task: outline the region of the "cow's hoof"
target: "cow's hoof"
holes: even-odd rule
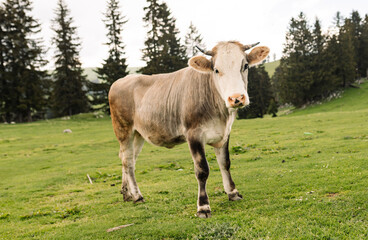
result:
[[[129,202],[127,201],[131,201],[133,200],[132,195],[128,192],[127,188],[125,188],[123,187],[120,192],[122,195],[123,193],[123,197],[124,201]]]
[[[139,196],[135,201],[134,199],[134,203],[141,203],[145,202],[144,198],[142,197],[144,196]]]
[[[123,198],[125,202],[128,202],[133,200],[132,196],[127,194],[123,194]]]
[[[211,211],[207,210],[203,210],[196,213],[197,217],[202,218],[210,218],[211,216]]]
[[[228,197],[230,201],[235,201],[242,200],[243,198],[241,194],[238,193],[240,192],[233,192],[235,193],[230,193],[229,192]]]

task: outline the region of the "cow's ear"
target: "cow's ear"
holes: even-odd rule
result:
[[[259,63],[266,58],[270,51],[269,47],[261,46],[260,47],[256,47],[248,54],[247,55],[248,64],[251,66],[255,65],[258,63]]]
[[[211,61],[206,58],[207,57],[201,56],[194,56],[196,57],[192,57],[187,64],[195,70],[204,73],[208,73],[213,71],[212,66],[212,65]]]

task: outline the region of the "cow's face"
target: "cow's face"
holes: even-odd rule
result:
[[[249,67],[258,63],[266,58],[269,52],[269,47],[255,47],[248,55],[244,51],[250,46],[245,46],[237,42],[221,42],[211,51],[205,53],[212,56],[211,60],[209,60],[203,56],[198,56],[194,57],[189,60],[189,65],[197,71],[207,73],[213,74],[213,78],[218,91],[225,103],[227,108],[241,108],[246,106],[250,103],[247,91],[248,79],[248,69]]]

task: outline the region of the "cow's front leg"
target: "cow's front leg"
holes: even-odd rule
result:
[[[188,141],[194,163],[195,172],[198,183],[198,191],[197,212],[197,216],[201,218],[207,218],[211,217],[211,211],[208,196],[206,192],[206,182],[209,175],[209,167],[207,161],[205,157],[204,144],[200,140],[192,139]]]
[[[121,192],[124,197],[124,201],[145,202],[136,182],[135,175],[135,161],[141,149],[144,142],[142,138],[137,140],[133,137],[120,146],[120,153],[119,155],[122,161],[122,188]],[[133,143],[134,140],[134,145]]]
[[[229,148],[228,150],[230,136],[229,136],[226,143],[220,148],[215,148],[215,152],[217,159],[221,172],[225,191],[228,195],[229,200],[232,201],[240,200],[242,199],[242,195],[240,195],[237,189],[236,189],[230,173],[230,165]]]

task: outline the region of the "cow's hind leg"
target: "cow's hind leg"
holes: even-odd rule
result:
[[[135,198],[134,202],[144,202],[144,199],[142,195],[136,182],[135,175],[135,166],[138,156],[141,151],[144,144],[144,140],[142,136],[137,132],[135,132],[134,137],[133,148],[134,146],[134,163],[133,168],[131,173],[133,184],[135,185],[136,193],[137,194]]]
[[[135,175],[135,162],[137,157],[143,146],[144,140],[137,132],[133,132],[124,142],[120,142],[120,153],[119,155],[122,161],[122,186],[121,193],[123,194],[125,202],[126,201],[143,202],[144,200],[136,182]]]
[[[130,201],[132,200],[132,196],[130,192],[130,189],[128,179],[128,173],[126,168],[127,164],[128,163],[124,163],[129,160],[126,158],[124,158],[124,149],[126,152],[126,148],[124,148],[121,144],[120,148],[119,157],[122,161],[122,181],[121,194],[123,194],[124,201]]]
[[[198,191],[197,212],[197,216],[201,218],[207,218],[211,217],[211,211],[208,196],[206,192],[206,182],[209,175],[209,167],[207,161],[205,157],[205,152],[203,143],[199,140],[191,138],[189,138],[189,145],[194,163],[196,177],[198,182]]]
[[[229,146],[229,137],[227,141],[222,148],[215,148],[215,152],[217,159],[221,172],[225,191],[228,195],[229,200],[232,201],[240,200],[242,199],[242,195],[240,195],[237,189],[236,189],[230,173],[230,162],[228,146]]]

